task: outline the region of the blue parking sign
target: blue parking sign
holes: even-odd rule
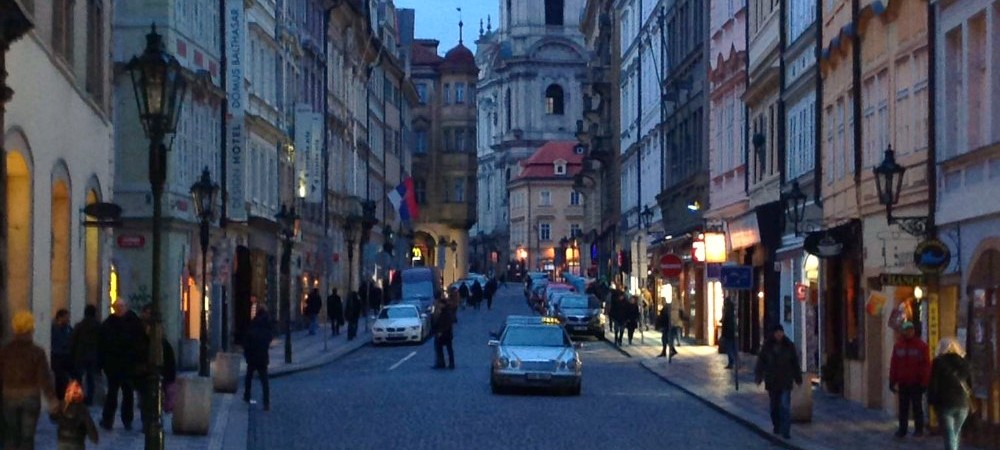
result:
[[[748,290],[752,290],[753,275],[752,266],[740,265],[742,266],[725,266],[721,267],[721,274],[720,279],[723,289]]]

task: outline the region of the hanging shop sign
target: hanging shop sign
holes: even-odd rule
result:
[[[920,242],[915,249],[914,254],[914,263],[920,271],[926,274],[940,274],[949,265],[951,256],[949,248],[940,239],[932,238]]]
[[[844,249],[844,244],[837,239],[834,234],[827,231],[809,233],[806,237],[803,244],[804,249],[810,254],[814,255],[821,258],[829,258],[836,257],[842,254]]]
[[[803,302],[807,299],[808,295],[808,285],[801,283],[795,283],[795,296],[798,301]]]

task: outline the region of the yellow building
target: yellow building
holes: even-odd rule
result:
[[[574,189],[574,176],[582,170],[584,148],[577,141],[549,141],[537,149],[534,154],[520,164],[521,172],[508,183],[508,192],[510,200],[511,254],[523,260],[526,269],[560,272],[567,270],[579,275],[580,259],[579,242],[573,243],[572,238],[582,233],[582,225],[585,219],[584,196]]]

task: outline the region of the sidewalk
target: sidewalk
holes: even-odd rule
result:
[[[248,442],[249,407],[242,401],[242,377],[245,372],[245,363],[241,363],[241,373],[239,391],[234,394],[213,393],[212,398],[212,416],[208,436],[189,436],[172,434],[172,415],[164,412],[163,419],[166,450],[246,450]],[[363,347],[371,341],[363,319],[359,325],[358,337],[351,341],[346,341],[346,326],[340,336],[330,337],[329,327],[323,327],[313,336],[309,336],[306,330],[292,332],[293,362],[289,365],[284,363],[284,335],[277,336],[270,348],[270,375],[272,379],[324,365]],[[125,431],[118,416],[111,432],[99,428],[100,440],[96,446],[89,443],[87,448],[123,450],[142,449],[144,442],[139,411],[135,411],[132,431]],[[36,449],[56,449],[56,432],[55,427],[43,410],[36,433]],[[90,412],[96,423],[101,417],[101,405],[90,407]],[[181,372],[178,377],[196,377],[194,372]]]
[[[768,411],[768,397],[762,386],[753,384],[754,355],[740,354],[739,391],[734,389],[733,371],[724,369],[726,356],[718,353],[717,347],[685,345],[677,348],[678,353],[669,364],[666,358],[656,358],[660,351],[659,332],[646,331],[644,345],[639,344],[638,331],[633,346],[624,345],[620,350],[639,360],[641,365],[664,380],[766,437],[790,448],[819,450],[855,448],[908,449],[940,449],[944,444],[941,436],[895,439],[893,435],[897,427],[896,418],[882,411],[865,408],[859,404],[824,392],[817,388],[813,389],[813,416],[811,423],[793,423],[792,438],[787,441],[771,434],[771,423]]]

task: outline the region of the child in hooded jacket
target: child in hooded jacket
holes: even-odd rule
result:
[[[98,444],[98,433],[94,422],[84,402],[84,394],[81,386],[78,381],[72,380],[66,388],[63,406],[51,417],[57,423],[57,450],[84,450],[86,446],[86,441],[88,437],[94,444]]]

